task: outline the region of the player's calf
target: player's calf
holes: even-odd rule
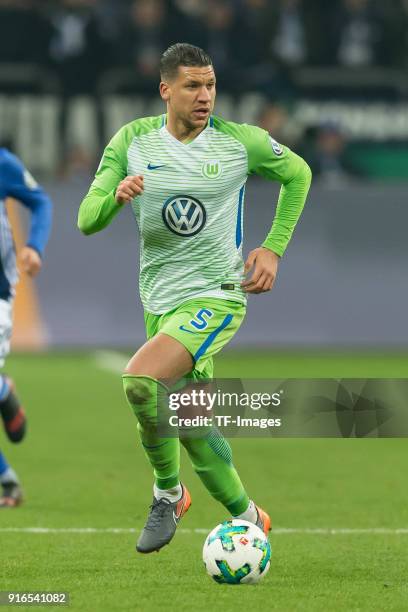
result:
[[[27,426],[25,413],[15,393],[12,380],[4,376],[0,376],[0,414],[2,418],[6,434],[10,441],[14,443],[18,443],[24,438]]]

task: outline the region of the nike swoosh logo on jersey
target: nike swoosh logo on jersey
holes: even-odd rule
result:
[[[185,328],[182,324],[180,327],[179,325],[179,329],[186,332],[193,334],[197,333],[195,332]]]
[[[156,165],[149,162],[149,163],[147,167],[148,170],[155,170],[166,166],[167,165],[163,164]]]

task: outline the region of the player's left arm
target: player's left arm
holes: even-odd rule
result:
[[[44,251],[50,235],[52,220],[52,203],[46,192],[42,189],[17,157],[10,153],[3,159],[1,171],[7,188],[7,195],[17,200],[30,210],[31,215],[29,232],[26,244],[19,253],[19,260],[23,270],[31,276],[36,276],[41,268]]]
[[[281,188],[274,219],[270,230],[261,246],[250,252],[245,263],[244,273],[246,274],[253,268],[252,276],[243,282],[241,286],[247,293],[260,293],[271,290],[277,274],[279,260],[285,251],[291,238],[305,203],[311,182],[311,170],[304,160],[288,148],[281,145],[274,141],[267,132],[258,128],[247,126],[252,132],[247,144],[249,173],[260,175],[267,179],[280,182]]]

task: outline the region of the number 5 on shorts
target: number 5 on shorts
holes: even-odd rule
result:
[[[213,312],[210,310],[205,308],[201,308],[197,313],[194,318],[190,320],[190,324],[195,328],[199,330],[202,330],[206,328],[208,324],[208,319],[207,321],[205,317],[210,318],[213,316]]]

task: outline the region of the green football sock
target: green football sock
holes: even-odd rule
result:
[[[233,516],[243,513],[247,509],[250,500],[232,463],[232,453],[229,443],[215,427],[202,437],[184,437],[180,434],[180,440],[188,453],[194,469],[211,495],[225,506]]]
[[[164,384],[153,378],[146,376],[139,376],[124,374],[123,381],[125,395],[138,420],[138,428],[145,453],[154,469],[155,481],[158,489],[169,489],[175,487],[179,483],[180,447],[178,438],[160,438],[157,433],[157,412],[159,403],[168,401],[168,391]]]

